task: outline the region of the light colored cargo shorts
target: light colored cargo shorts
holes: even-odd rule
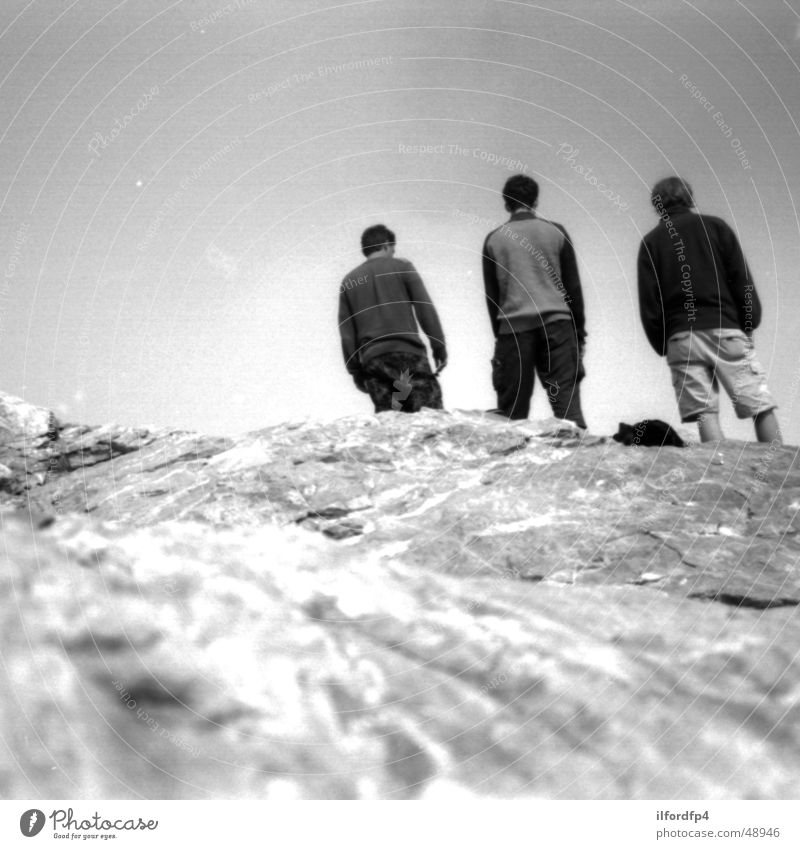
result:
[[[719,383],[723,386],[733,402],[738,418],[749,418],[777,407],[768,389],[765,370],[756,357],[752,339],[740,330],[724,328],[681,332],[670,337],[667,344],[667,355],[682,422],[693,422],[705,413],[719,413]]]

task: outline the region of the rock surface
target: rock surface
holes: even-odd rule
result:
[[[61,426],[40,416],[35,435],[18,403],[7,403],[19,413],[0,452],[3,527],[0,692],[0,791],[5,798],[455,798],[461,796],[565,798],[796,798],[800,793],[800,617],[800,464],[796,449],[739,443],[650,450],[579,435],[561,423],[511,423],[481,414],[424,412],[288,424],[237,438],[115,427]]]

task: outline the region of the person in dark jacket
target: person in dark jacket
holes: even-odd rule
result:
[[[724,438],[719,423],[719,384],[726,388],[739,418],[753,418],[758,441],[782,443],[775,411],[776,405],[768,389],[764,370],[755,355],[752,336],[761,319],[761,306],[750,271],[735,233],[722,219],[693,212],[694,200],[690,185],[676,176],[659,181],[653,188],[650,199],[660,219],[659,224],[643,237],[638,256],[638,284],[641,320],[649,342],[658,355],[667,357],[683,423],[697,421],[702,442]]]
[[[488,234],[483,249],[483,272],[486,301],[492,328],[496,340],[492,368],[493,387],[497,394],[497,411],[512,419],[527,419],[537,372],[556,417],[570,420],[586,429],[580,402],[579,385],[584,376],[583,353],[586,337],[582,290],[573,246],[563,226],[538,217],[536,211],[539,189],[535,180],[525,175],[515,175],[508,179],[503,189],[504,206],[511,215],[509,221]]]
[[[436,376],[431,370],[425,345],[418,331],[418,322],[429,340],[438,374],[447,364],[447,352],[441,323],[421,278],[411,262],[395,257],[395,234],[381,223],[366,229],[361,238],[362,252],[367,259],[345,276],[339,288],[339,327],[345,364],[357,387],[371,396],[376,413],[391,410],[416,413],[423,407],[443,409],[442,392]]]

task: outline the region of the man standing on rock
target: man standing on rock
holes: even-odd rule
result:
[[[346,276],[340,286],[338,321],[346,367],[360,390],[369,393],[377,413],[392,410],[417,413],[422,407],[443,409],[441,388],[436,376],[431,370],[425,346],[418,332],[417,321],[428,337],[438,374],[448,363],[443,331],[435,308],[418,273],[411,262],[395,257],[395,234],[380,223],[366,229],[361,236],[362,251],[366,260]]]
[[[722,219],[693,212],[694,201],[690,185],[674,175],[658,182],[651,191],[651,201],[661,221],[643,238],[638,255],[638,283],[641,319],[649,342],[658,355],[667,357],[683,422],[698,422],[701,442],[723,439],[719,421],[719,382],[731,397],[738,418],[753,418],[757,440],[781,445],[780,429],[774,411],[776,405],[767,387],[765,372],[755,355],[752,334],[761,320],[761,305],[741,248],[733,230]]]
[[[582,362],[586,335],[582,290],[573,246],[564,227],[536,216],[539,185],[527,175],[515,175],[508,179],[503,189],[504,206],[511,215],[509,221],[489,234],[483,248],[483,273],[487,307],[496,341],[492,369],[492,383],[497,395],[497,411],[514,420],[527,418],[537,372],[556,417],[571,420],[581,428],[586,428],[580,402],[579,385],[585,374]]]

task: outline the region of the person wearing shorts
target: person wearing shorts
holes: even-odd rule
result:
[[[486,302],[496,343],[492,363],[492,383],[497,396],[497,412],[511,419],[528,418],[536,373],[547,395],[554,416],[572,421],[581,428],[586,428],[580,400],[580,381],[584,378],[583,353],[586,338],[582,290],[573,246],[564,226],[541,218],[535,213],[540,188],[534,179],[522,174],[509,177],[503,188],[504,203],[511,219],[487,235],[483,250],[483,273]]]
[[[731,397],[737,417],[753,419],[758,441],[782,444],[781,433],[774,410],[777,406],[768,389],[765,371],[755,354],[752,334],[761,321],[761,304],[736,234],[721,218],[695,213],[691,186],[676,176],[659,181],[653,188],[650,199],[661,221],[643,239],[638,254],[638,288],[641,320],[648,340],[658,355],[667,357],[682,422],[697,422],[702,442],[723,439],[719,418],[719,385]]]

